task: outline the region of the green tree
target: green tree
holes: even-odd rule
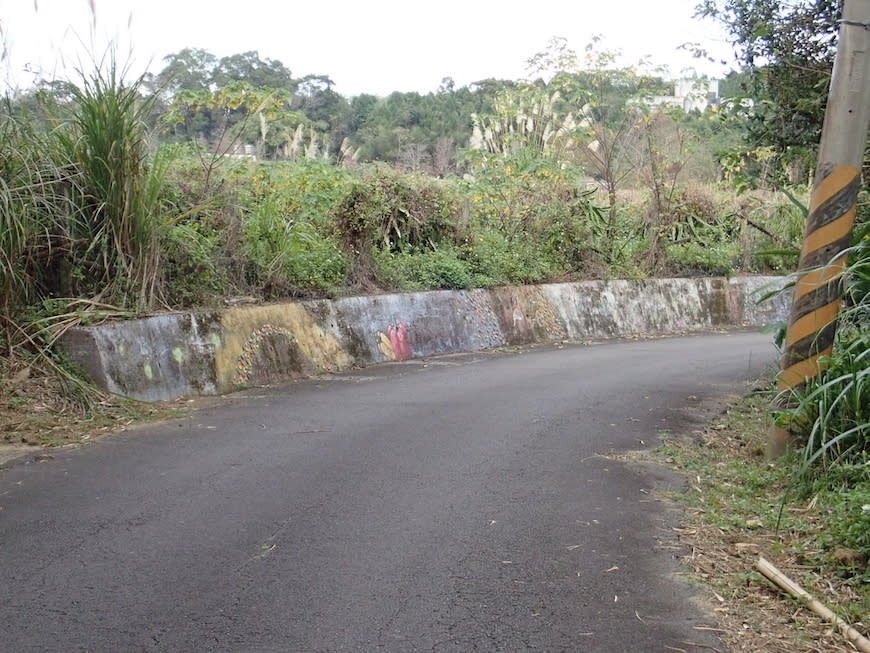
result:
[[[696,9],[698,15],[715,19],[729,31],[736,55],[744,67],[743,95],[752,99],[754,104],[751,110],[744,112],[747,140],[752,146],[773,147],[778,163],[770,169],[774,172],[779,171],[779,181],[788,181],[787,166],[791,164],[792,177],[803,177],[803,171],[812,166],[821,131],[837,35],[837,23],[842,13],[842,0],[703,0]]]
[[[352,118],[352,111],[351,106],[345,98],[333,90],[334,83],[327,75],[308,75],[298,80],[298,88],[292,104],[293,108],[303,114],[320,132],[329,152],[336,152],[344,139],[349,135]]]
[[[221,58],[214,67],[210,81],[219,89],[235,82],[244,82],[255,88],[262,88],[277,89],[291,94],[295,92],[298,86],[298,82],[292,78],[291,72],[279,60],[261,59],[257,51],[250,51],[239,54],[235,54]]]
[[[217,58],[207,50],[196,48],[186,48],[178,52],[166,56],[163,60],[166,64],[156,77],[157,87],[165,90],[171,94],[180,90],[201,90],[208,89],[211,83],[214,69],[217,64]]]

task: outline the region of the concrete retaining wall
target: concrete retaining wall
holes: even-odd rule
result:
[[[595,281],[475,290],[395,294],[239,307],[207,312],[168,314],[74,330],[65,337],[62,347],[101,387],[112,392],[147,401],[170,399],[182,396],[220,394],[255,385],[272,383],[384,361],[537,342],[592,339],[705,330],[720,327],[755,326],[786,319],[789,297],[780,296],[759,306],[758,297],[783,283],[780,277],[742,277],[738,278],[656,279],[633,281]]]

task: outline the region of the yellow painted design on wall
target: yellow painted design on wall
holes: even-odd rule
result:
[[[393,361],[397,359],[391,343],[387,335],[382,332],[377,332],[378,342],[378,348],[387,359]]]
[[[250,334],[238,359],[237,368],[232,380],[233,385],[244,385],[250,382],[256,359],[262,345],[264,338],[277,335],[285,337],[289,341],[295,344],[296,340],[295,335],[283,328],[274,326],[266,323]]]
[[[218,387],[221,391],[234,389],[233,380],[238,373],[240,358],[250,346],[249,337],[267,324],[278,333],[290,333],[295,336],[294,343],[317,371],[324,372],[348,368],[353,364],[353,360],[330,331],[324,330],[304,307],[297,304],[277,305],[241,307],[228,310],[221,317],[222,334],[221,345],[215,352],[215,374]]]

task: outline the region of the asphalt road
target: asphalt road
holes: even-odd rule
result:
[[[617,453],[654,446],[661,431],[690,432],[702,412],[761,372],[776,356],[768,337],[749,332],[457,356],[380,366],[346,375],[239,394],[184,418],[110,437],[83,449],[54,452],[52,460],[19,459],[0,471],[0,651],[42,652],[551,651],[698,651],[721,645],[701,626],[714,624],[698,607],[675,559],[676,510],[655,491],[680,484],[660,468],[621,461]]]

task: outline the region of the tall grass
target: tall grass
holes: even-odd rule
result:
[[[822,472],[826,473],[836,466],[857,464],[864,465],[870,461],[870,221],[866,217],[856,225],[853,245],[848,252],[848,264],[842,278],[844,305],[839,317],[837,337],[832,355],[821,360],[822,374],[791,391],[794,408],[785,415],[805,445],[802,450],[803,462],[799,475],[806,476]],[[863,481],[870,481],[870,467],[868,467]]]
[[[77,85],[66,85],[71,104],[58,112],[46,103],[37,119],[8,97],[0,109],[0,363],[0,389],[14,370],[53,378],[63,395],[78,396],[82,405],[90,405],[97,396],[93,388],[68,369],[55,345],[62,332],[82,321],[130,314],[122,309],[144,310],[153,307],[159,294],[160,235],[166,223],[161,214],[164,206],[162,180],[166,168],[159,158],[149,157],[145,119],[152,100],[141,97],[141,79],[127,83],[112,57]]]
[[[65,261],[69,254],[71,239],[69,226],[82,218],[81,207],[76,198],[81,196],[82,173],[60,146],[54,134],[37,131],[27,116],[16,115],[7,99],[0,113],[0,318],[11,321],[25,307],[49,294],[57,283],[57,277],[65,275]]]
[[[162,207],[160,185],[163,168],[159,165],[149,165],[146,119],[156,96],[145,97],[141,92],[143,78],[127,83],[123,72],[112,57],[100,63],[91,75],[83,75],[80,86],[70,86],[74,107],[70,128],[57,130],[59,141],[81,173],[82,210],[69,225],[74,246],[73,274],[81,281],[78,290],[92,293],[100,299],[140,309],[149,309],[157,298],[160,260],[159,235]]]

